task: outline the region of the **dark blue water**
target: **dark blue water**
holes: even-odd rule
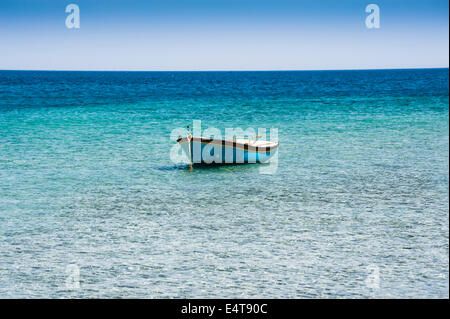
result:
[[[339,297],[448,297],[448,234],[449,69],[412,70],[273,72],[0,72],[0,297],[12,297]],[[260,165],[187,169],[186,165],[173,163],[169,156],[175,144],[170,135],[173,130],[191,124],[193,120],[202,120],[202,128],[277,128],[280,145],[277,169],[271,174],[262,174]],[[78,270],[79,287],[69,284]]]

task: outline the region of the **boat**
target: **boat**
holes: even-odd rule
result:
[[[249,139],[237,139],[235,138],[227,140],[223,139],[215,139],[200,137],[194,137],[190,133],[185,137],[179,137],[176,141],[180,144],[183,151],[187,156],[191,164],[233,164],[256,163],[266,163],[275,155],[278,149],[278,142],[260,140],[260,135]]]

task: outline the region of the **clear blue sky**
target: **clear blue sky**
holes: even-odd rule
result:
[[[0,0],[0,69],[95,70],[286,70],[449,67],[449,9],[447,0],[366,0],[325,0],[319,1],[283,0],[69,0]],[[381,12],[381,29],[367,29],[365,25],[365,7],[371,3],[379,4]],[[67,29],[65,7],[71,3],[79,4],[81,14],[81,29]]]

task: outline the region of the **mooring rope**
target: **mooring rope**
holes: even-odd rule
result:
[[[188,141],[188,145],[189,155],[190,164],[189,166],[191,170],[192,168],[192,164],[193,160],[191,150],[191,143],[192,137],[190,129],[190,126],[189,125],[187,126],[188,130],[188,138],[187,136]]]

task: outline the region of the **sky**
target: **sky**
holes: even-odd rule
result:
[[[251,70],[310,70],[449,67],[449,5],[447,0],[324,0],[318,1],[286,0],[54,0],[0,0],[0,70]],[[380,7],[380,28],[367,28],[365,7],[373,2]],[[80,28],[67,28],[65,8],[72,3],[80,7]]]

